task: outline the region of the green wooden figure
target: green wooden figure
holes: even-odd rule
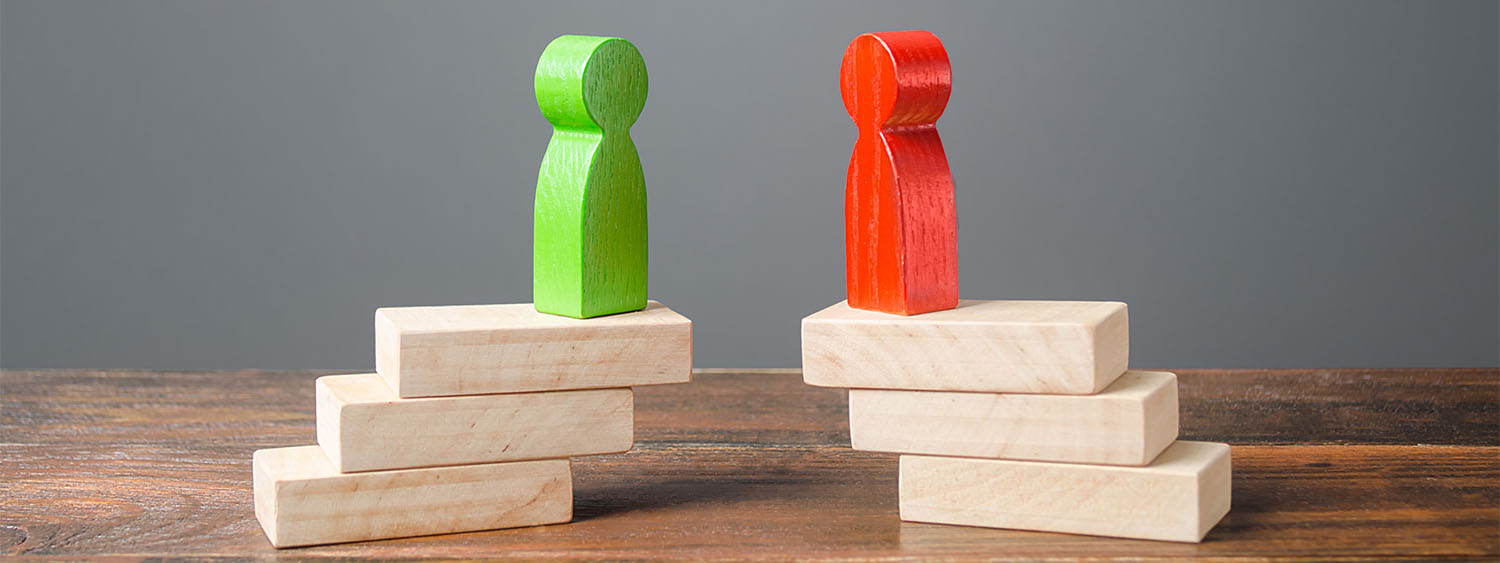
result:
[[[644,107],[649,83],[643,58],[631,43],[619,38],[566,35],[554,39],[542,52],[533,81],[540,113],[555,127],[538,175],[534,215],[533,298],[537,311],[580,319],[644,309],[647,303],[648,234],[645,184],[640,159],[628,131]]]

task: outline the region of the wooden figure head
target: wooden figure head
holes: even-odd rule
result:
[[[614,130],[628,130],[641,113],[647,97],[648,81],[644,60],[634,45],[624,39],[603,37],[564,35],[550,43],[539,60],[534,82],[539,109],[545,118],[556,127],[579,127]]]
[[[649,84],[642,56],[630,42],[618,38],[564,35],[551,42],[540,56],[534,80],[538,108],[554,129],[538,175],[534,221],[533,298],[537,311],[579,318],[585,318],[644,309],[647,303],[647,238],[646,193],[640,159],[628,131],[644,107]]]
[[[958,301],[956,262],[956,217],[953,182],[935,123],[946,106],[951,88],[951,72],[945,48],[936,36],[919,30],[862,34],[847,47],[841,67],[841,91],[845,106],[859,130],[846,179],[846,282],[850,307],[907,315],[954,308]]]
[[[937,37],[928,31],[908,31],[869,33],[856,37],[847,48],[841,66],[841,93],[847,111],[860,128],[934,123],[945,109],[951,90],[951,69],[945,49]]]

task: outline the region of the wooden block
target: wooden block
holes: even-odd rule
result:
[[[1153,463],[1144,467],[1129,467],[904,455],[900,457],[899,502],[901,519],[906,521],[1016,529],[1197,543],[1229,511],[1231,486],[1230,449],[1226,444],[1180,441],[1167,448]]]
[[[585,320],[538,313],[530,304],[384,308],[376,311],[376,360],[378,372],[402,398],[454,395],[526,392],[683,383],[690,381],[692,365],[692,323],[688,319],[653,301],[642,311]]]
[[[566,35],[554,39],[543,51],[535,71],[534,88],[540,112],[555,127],[538,174],[534,214],[534,301],[538,311],[580,319],[642,309],[647,303],[648,238],[646,192],[642,164],[628,131],[643,109],[649,88],[646,67],[640,52],[629,42],[620,38]]]
[[[853,449],[929,455],[1011,459],[1092,464],[1147,465],[1178,436],[1177,376],[1167,372],[1128,371],[1100,394],[1090,395],[1005,394],[851,389],[849,393],[850,433]]]
[[[845,50],[840,75],[843,102],[859,132],[847,171],[845,197],[846,275],[848,302],[852,307],[906,315],[954,308],[959,301],[956,260],[957,233],[954,185],[936,124],[947,103],[951,89],[951,70],[945,49],[938,37],[927,31],[915,30],[861,34]]]
[[[572,519],[572,490],[570,460],[562,459],[343,474],[336,470],[317,445],[258,450],[253,455],[253,483],[256,515],[272,544],[277,548],[562,523]]]
[[[625,452],[633,445],[633,391],[628,388],[531,393],[400,399],[377,373],[320,377],[316,383],[317,441],[338,471],[347,472],[571,457]]]
[[[1015,301],[962,300],[957,308],[908,317],[854,309],[841,302],[802,320],[802,356],[804,380],[808,385],[832,387],[1012,393],[1089,394],[1101,391],[1127,370],[1129,349],[1127,306],[1116,302]]]

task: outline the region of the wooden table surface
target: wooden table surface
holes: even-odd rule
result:
[[[254,449],[314,443],[313,372],[8,371],[0,375],[0,555],[73,559],[85,556],[361,557],[700,558],[1257,557],[1500,557],[1500,369],[1452,370],[1180,371],[1182,438],[1232,443],[1234,504],[1228,516],[1200,545],[905,523],[896,518],[897,456],[849,449],[845,390],[806,387],[796,372],[701,372],[692,384],[637,389],[635,449],[629,453],[575,460],[575,522],[563,525],[283,550],[270,547],[253,516],[249,460]]]

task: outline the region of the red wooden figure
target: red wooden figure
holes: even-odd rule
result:
[[[847,175],[845,220],[848,303],[851,307],[907,315],[956,308],[958,300],[956,260],[956,216],[953,181],[935,123],[945,108],[951,89],[951,71],[946,51],[938,38],[928,31],[917,30],[863,34],[855,38],[846,50],[841,66],[841,90],[844,103],[859,131]]]

